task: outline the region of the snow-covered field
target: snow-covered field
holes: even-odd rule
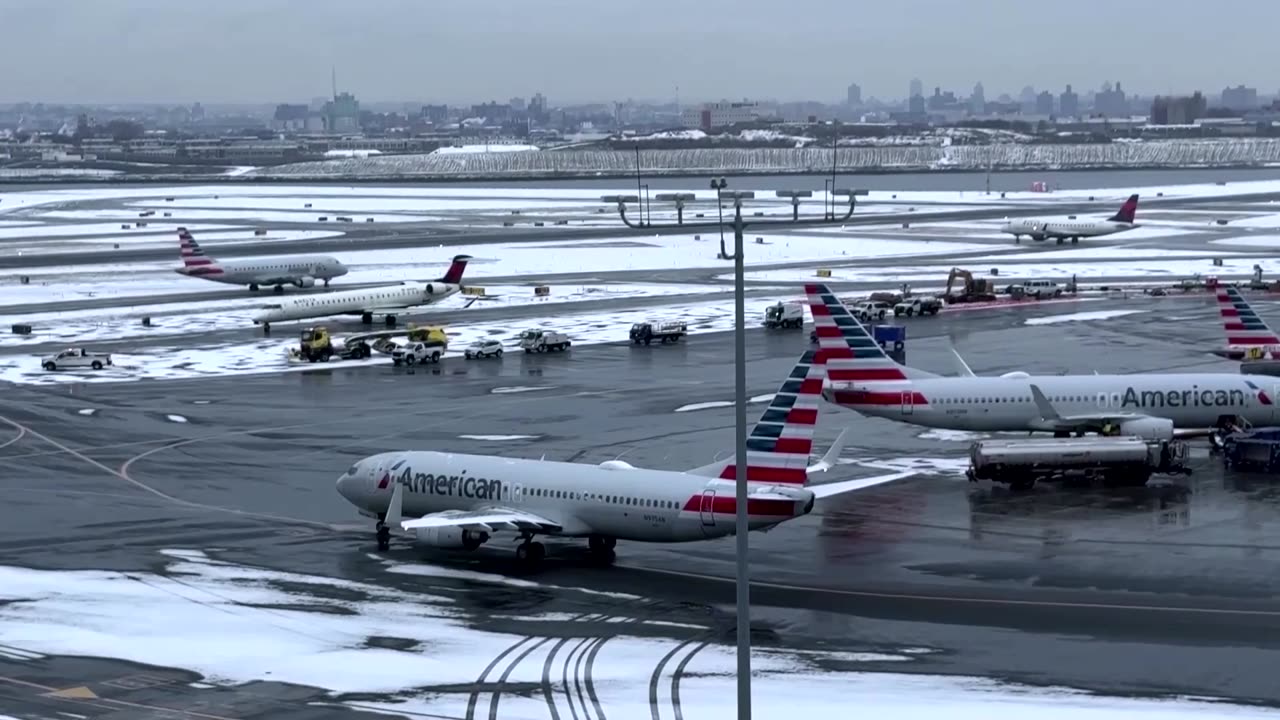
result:
[[[289,363],[286,359],[287,348],[297,346],[297,339],[290,336],[238,344],[224,344],[201,347],[181,346],[146,348],[144,352],[112,355],[115,366],[103,371],[42,371],[39,356],[0,355],[0,380],[31,384],[51,384],[73,382],[116,382],[149,379],[177,379],[223,375],[271,373],[315,369],[317,365]],[[685,319],[690,334],[729,331],[734,323],[732,298],[718,300],[630,310],[563,313],[542,317],[475,323],[447,327],[451,342],[446,357],[462,363],[461,354],[467,345],[479,339],[499,338],[511,350],[521,330],[540,327],[565,332],[576,346],[625,341],[632,323],[655,319]],[[745,309],[749,324],[758,323],[766,307],[785,297],[785,293],[766,299],[747,299]],[[119,338],[120,326],[78,327],[85,337]],[[375,354],[370,360],[333,362],[334,367],[345,365],[391,364],[388,357]],[[176,336],[182,334],[193,321],[189,316],[160,330]],[[797,353],[801,351],[808,339],[796,332]],[[11,348],[17,336],[0,336],[5,345]],[[128,331],[137,335],[144,329],[133,325]],[[417,321],[423,325],[430,325],[429,315]],[[42,341],[53,339],[46,331]]]
[[[334,253],[350,270],[333,285],[431,279],[441,276],[454,254],[472,254],[464,279],[466,285],[483,286],[484,277],[518,275],[537,281],[540,276],[558,273],[732,267],[731,262],[715,258],[719,250],[718,236],[702,234],[699,241],[694,234],[628,238],[403,248]],[[127,297],[192,292],[226,290],[230,299],[244,290],[174,274],[173,269],[179,266],[176,239],[164,239],[174,247],[174,261],[90,266],[40,266],[0,272],[0,305],[97,297]],[[865,258],[987,252],[1000,249],[986,244],[800,235],[763,236],[763,244],[748,237],[747,265],[804,261],[848,260]],[[216,233],[196,235],[209,255],[216,257]],[[309,233],[312,238],[323,231],[271,231],[293,237]],[[22,274],[31,277],[30,285],[19,284]]]
[[[149,226],[143,230],[122,231],[117,235],[78,237],[74,239],[14,240],[0,243],[0,256],[11,256],[28,254],[51,255],[119,249],[128,250],[172,248],[176,264],[179,255],[176,226],[158,231]],[[284,244],[291,242],[342,236],[342,231],[270,229],[262,235],[256,235],[253,228],[236,229],[232,226],[211,226],[203,229],[224,228],[210,232],[199,232],[198,239],[206,253],[215,255],[219,246],[238,244],[278,242]],[[20,274],[38,275],[41,268],[37,266]],[[200,231],[200,226],[188,226],[193,233]],[[5,281],[6,275],[0,274],[0,284]],[[279,252],[287,254],[287,244]]]
[[[223,220],[234,221],[241,224],[254,221],[265,222],[311,223],[319,222],[318,218],[324,216],[328,218],[326,222],[336,223],[335,213],[323,210],[274,210],[234,209],[176,208],[169,212],[189,228],[188,220],[206,221]],[[124,209],[99,209],[95,210],[61,210],[36,213],[30,216],[46,220],[116,219],[126,221],[137,217],[137,212]],[[365,223],[371,216],[375,223],[393,223],[439,221],[438,217],[416,214],[363,214],[351,215],[353,222]],[[172,204],[148,202],[132,204],[141,207],[172,207]],[[302,204],[295,206],[301,208]]]
[[[1223,257],[1223,266],[1214,266],[1210,259],[1196,260],[1125,261],[1089,262],[1084,257],[1075,262],[999,264],[1001,257],[965,259],[971,261],[991,261],[1000,273],[993,279],[999,284],[1002,279],[1068,279],[1074,275],[1081,279],[1120,277],[1147,277],[1169,281],[1200,275],[1251,275],[1256,263],[1268,275],[1280,272],[1280,259]],[[814,270],[809,268],[747,272],[746,279],[750,281],[786,283],[815,282],[934,282],[940,286],[945,282],[946,269],[939,266],[901,266],[892,268],[832,268],[830,277],[818,278]]]
[[[631,617],[623,605],[614,613],[624,624],[595,625],[614,618],[580,618],[527,611],[504,618],[536,628],[538,621],[580,622],[582,637],[608,639],[595,646],[586,674],[572,649],[545,639],[475,629],[451,595],[459,581],[500,589],[599,597],[599,591],[370,556],[380,573],[415,579],[421,588],[412,593],[373,579],[363,582],[267,569],[221,560],[196,549],[161,550],[164,572],[53,571],[0,565],[0,639],[11,662],[37,662],[49,655],[109,657],[146,665],[186,669],[201,675],[202,687],[272,681],[318,687],[335,694],[332,704],[410,717],[465,717],[472,692],[431,689],[473,686],[479,679],[498,680],[488,669],[496,658],[509,656],[501,681],[516,686],[541,683],[550,664],[550,694],[480,691],[480,707],[494,707],[501,718],[549,719],[549,702],[566,718],[586,683],[601,717],[638,720],[679,711],[689,720],[727,720],[734,717],[734,647],[721,642],[693,643],[663,667],[662,660],[686,638],[712,632],[712,627]],[[854,697],[862,714],[924,720],[942,716],[1058,720],[1169,720],[1194,717],[1277,718],[1276,710],[1229,704],[1212,698],[1124,698],[1099,696],[1066,688],[1022,686],[983,678],[894,673],[886,668],[924,663],[936,648],[864,646],[807,651],[756,646],[752,651],[753,710],[760,718],[793,715],[800,697],[808,717],[844,717]],[[368,641],[375,637],[403,638],[411,649],[397,651]],[[638,596],[610,593],[614,601],[640,601]],[[676,667],[681,667],[678,701],[673,694]],[[823,663],[847,666],[843,671],[824,670]],[[656,699],[650,696],[651,683],[660,688]],[[339,694],[367,696],[340,701]]]
[[[213,301],[173,303],[149,303],[126,306],[0,316],[0,327],[7,327],[18,322],[32,324],[32,333],[28,335],[0,334],[0,348],[18,348],[71,338],[73,342],[86,343],[132,337],[152,338],[222,330],[253,327],[251,314],[272,296],[237,297]],[[536,297],[533,286],[485,286],[485,295],[476,301],[475,307],[515,306],[605,301],[628,298],[704,294],[708,295],[723,294],[733,290],[730,286],[704,285],[661,285],[638,283],[619,283],[607,285],[550,285],[550,295]],[[458,310],[472,298],[459,295],[446,300],[439,308],[443,310]],[[152,325],[145,328],[141,323],[142,317],[151,317]],[[430,313],[428,309],[419,323],[430,324]]]

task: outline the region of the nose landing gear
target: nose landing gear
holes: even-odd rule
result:
[[[378,551],[383,552],[388,551],[390,542],[391,534],[390,527],[380,519],[376,526],[376,531],[377,547]]]
[[[522,537],[522,543],[516,547],[516,557],[521,565],[532,568],[538,566],[545,559],[546,553],[545,546],[538,542],[532,541],[532,536],[527,535]]]

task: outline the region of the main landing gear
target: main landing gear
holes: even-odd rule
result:
[[[614,549],[616,546],[616,538],[596,535],[591,535],[588,539],[589,552],[592,558],[604,564],[612,564],[616,557]]]
[[[539,565],[545,558],[546,554],[545,546],[541,543],[532,540],[532,535],[522,536],[522,543],[516,547],[516,557],[519,563],[525,566],[531,567]]]

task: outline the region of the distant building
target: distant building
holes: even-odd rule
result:
[[[748,123],[757,121],[761,115],[760,106],[755,102],[721,102],[706,104],[700,107],[684,109],[681,114],[682,125],[687,128],[696,128],[708,131],[718,127],[728,126],[740,123]]]
[[[327,131],[331,133],[346,133],[359,131],[359,122],[360,112],[359,103],[352,94],[344,92],[337,95],[331,100],[325,103],[323,114],[326,119]]]
[[[1258,106],[1257,88],[1251,88],[1239,85],[1234,88],[1227,88],[1222,91],[1221,106],[1234,110],[1252,110]]]
[[[982,83],[978,81],[975,85],[969,99],[969,110],[971,114],[978,115],[984,114],[986,110],[985,90]]]
[[[1035,113],[1038,115],[1054,115],[1054,98],[1053,94],[1046,90],[1041,92],[1036,96],[1035,105]]]
[[[1173,97],[1156,96],[1152,103],[1149,122],[1154,125],[1182,125],[1191,124],[1200,118],[1204,117],[1207,109],[1207,102],[1203,94],[1198,91],[1191,96]]]
[[[521,97],[512,97],[509,101],[509,105],[512,110],[520,112],[524,111],[527,105],[525,99]]]
[[[1095,97],[1094,108],[1097,113],[1109,117],[1126,117],[1131,114],[1128,99],[1119,82],[1115,84],[1114,89],[1109,82],[1104,84],[1102,91],[1098,92]]]
[[[448,106],[443,103],[438,105],[423,105],[420,112],[422,119],[433,124],[441,124],[447,121],[449,113]]]
[[[854,82],[847,87],[846,104],[850,106],[857,106],[862,104],[862,92],[860,86]]]
[[[917,96],[923,97],[923,84],[921,80],[917,78],[915,78],[910,81],[908,98],[918,97]]]
[[[303,104],[281,104],[276,107],[271,126],[273,130],[285,132],[300,132],[306,130],[308,116],[310,115],[310,108]]]
[[[1059,115],[1066,117],[1079,117],[1079,96],[1073,91],[1072,87],[1069,83],[1059,97]]]
[[[926,109],[926,103],[925,99],[922,95],[916,94],[918,95],[912,95],[908,103],[908,112],[912,115],[921,116],[925,115]]]

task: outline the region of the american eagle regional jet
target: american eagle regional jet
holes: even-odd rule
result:
[[[1280,408],[1272,400],[1280,394],[1280,380],[1264,386],[1259,376],[1219,373],[1039,376],[1017,371],[994,377],[945,377],[895,363],[857,320],[824,284],[805,285],[820,350],[847,349],[853,357],[828,359],[828,383],[822,395],[828,401],[869,416],[886,418],[921,426],[961,430],[1051,432],[1058,436],[1095,432],[1158,439],[1208,434],[1212,428],[1236,426],[1241,418],[1254,425],[1280,422]]]
[[[1021,235],[1026,235],[1036,241],[1056,239],[1058,245],[1068,238],[1075,244],[1083,237],[1094,237],[1112,234],[1140,227],[1135,222],[1139,194],[1133,194],[1125,202],[1116,214],[1106,220],[1052,219],[1025,219],[1011,220],[1002,227],[1002,232],[1013,234],[1016,242],[1020,242]]]

